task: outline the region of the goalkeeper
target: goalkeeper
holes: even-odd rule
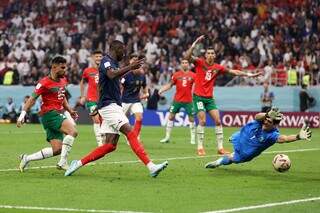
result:
[[[254,121],[250,122],[244,126],[237,132],[232,135],[229,140],[233,144],[234,152],[230,154],[222,156],[214,162],[210,162],[205,165],[205,168],[214,168],[218,167],[222,165],[228,165],[234,163],[242,163],[250,161],[259,155],[265,150],[276,143],[287,143],[296,141],[301,140],[311,140],[311,132],[309,128],[306,123],[303,126],[299,133],[295,135],[282,135],[279,133],[278,126],[283,117],[283,115],[277,108],[273,108],[266,113],[260,113],[256,114]]]

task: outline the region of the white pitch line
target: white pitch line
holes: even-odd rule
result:
[[[0,209],[14,209],[33,210],[40,210],[49,211],[68,212],[83,212],[102,213],[148,213],[146,212],[126,211],[105,210],[88,209],[84,209],[66,208],[46,207],[42,207],[26,206],[20,206],[4,205],[0,205]]]
[[[198,159],[205,158],[218,157],[222,155],[209,155],[207,156],[195,156],[175,157],[170,158],[154,159],[151,160],[155,161],[162,161],[166,160],[170,161],[175,160],[179,160]],[[310,148],[308,149],[300,149],[288,150],[270,151],[264,152],[261,154],[265,154],[284,153],[305,152],[308,151],[319,151],[320,149],[320,148]],[[137,160],[131,160],[127,161],[121,161],[101,162],[94,162],[87,165],[93,166],[91,165],[99,165],[118,164],[131,164],[138,163],[141,161]],[[33,170],[41,169],[56,168],[56,166],[50,165],[43,165],[45,166],[29,167],[27,168]],[[18,171],[20,170],[16,168],[13,168],[9,169],[0,169],[0,172],[7,172],[14,171]]]
[[[314,198],[310,198],[294,200],[280,202],[270,203],[259,205],[249,206],[236,208],[219,210],[204,212],[205,213],[222,213],[237,212],[241,211],[257,209],[274,207],[277,206],[288,205],[293,204],[306,202],[319,201],[320,199],[320,197],[312,197]]]

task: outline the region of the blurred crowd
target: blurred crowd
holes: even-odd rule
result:
[[[320,1],[308,0],[185,0],[178,1],[170,0],[66,0],[1,0],[0,5],[0,84],[8,85],[12,84],[33,85],[42,77],[48,73],[48,65],[51,57],[56,54],[64,55],[67,59],[69,64],[68,78],[70,83],[75,84],[79,83],[83,69],[90,64],[90,52],[98,48],[108,53],[108,43],[115,39],[123,41],[127,46],[128,54],[135,52],[146,56],[148,75],[148,81],[154,84],[161,85],[169,81],[171,74],[179,68],[179,61],[185,51],[197,36],[204,34],[207,38],[204,43],[197,47],[194,54],[199,56],[203,55],[205,46],[213,46],[218,54],[217,62],[231,68],[236,68],[254,72],[258,70],[264,71],[264,76],[260,79],[260,83],[267,81],[274,85],[301,84],[305,76],[309,76],[307,80],[310,85],[319,84],[320,50]],[[227,85],[232,80],[232,76],[224,76],[217,80],[219,85]],[[250,83],[238,80],[232,82],[237,84]]]

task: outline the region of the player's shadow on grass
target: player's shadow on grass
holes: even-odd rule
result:
[[[320,182],[320,177],[318,178],[314,178],[314,176],[318,176],[318,174],[310,175],[310,172],[294,172],[294,173],[289,171],[285,173],[281,173],[271,170],[259,170],[243,168],[232,168],[228,167],[230,168],[219,168],[215,170],[212,174],[212,176],[220,176],[222,177],[228,175],[233,176],[237,178],[241,178],[241,177],[245,178],[249,176],[250,177],[259,177],[264,178],[270,180],[274,179],[272,180],[291,182],[300,182],[302,183],[306,181],[310,182]]]

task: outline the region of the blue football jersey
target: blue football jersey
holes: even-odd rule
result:
[[[280,134],[278,129],[274,127],[271,131],[266,131],[262,129],[262,122],[256,120],[251,122],[250,122],[244,126],[237,132],[232,135],[232,142],[234,146],[235,152],[239,153],[242,158],[249,160],[259,155],[263,151],[276,143]]]
[[[123,84],[122,98],[122,102],[127,103],[133,103],[140,102],[140,89],[146,87],[146,80],[145,75],[138,74],[136,75],[131,72],[127,74],[121,79],[122,86]]]
[[[121,102],[120,81],[120,77],[116,77],[112,79],[111,79],[107,76],[107,72],[111,72],[111,70],[115,70],[114,71],[119,69],[119,63],[115,60],[110,57],[110,56],[107,55],[102,58],[99,68],[99,84],[98,82],[99,97],[98,108],[101,108],[108,105],[112,103],[115,103],[121,106]]]

